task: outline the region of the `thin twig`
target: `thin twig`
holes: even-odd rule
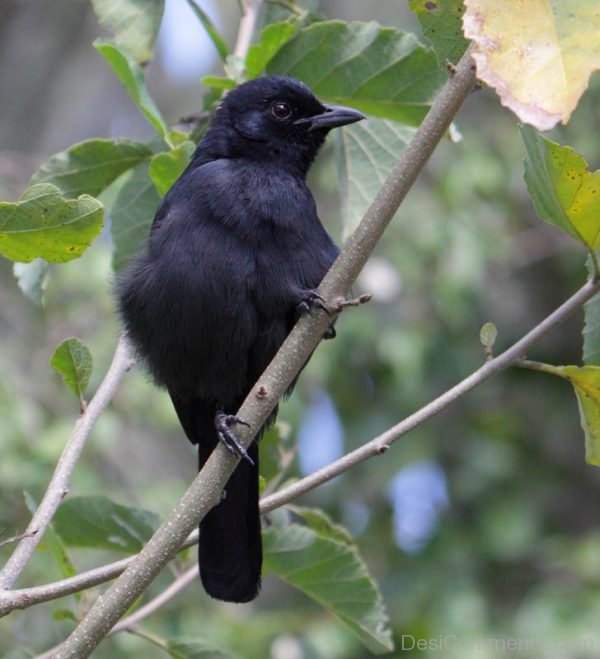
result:
[[[233,53],[233,55],[244,60],[247,54],[255,31],[258,18],[263,2],[260,0],[246,0],[243,4],[243,11],[241,19],[236,42]]]
[[[36,533],[35,531],[27,533],[26,532],[10,537],[0,542],[0,547],[22,540],[25,538],[30,537]]]
[[[129,355],[125,341],[121,338],[118,344],[110,367],[98,390],[84,412],[79,417],[60,457],[49,485],[20,542],[0,573],[0,589],[10,589],[14,584],[28,563],[59,505],[68,492],[70,478],[92,428],[111,399],[125,373],[131,368],[133,361]]]

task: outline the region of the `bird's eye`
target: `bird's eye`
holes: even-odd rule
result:
[[[272,104],[271,110],[274,117],[280,120],[284,120],[289,118],[291,116],[292,112],[290,105],[287,103],[282,101],[278,101]]]

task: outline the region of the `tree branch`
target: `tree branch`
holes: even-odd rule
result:
[[[444,409],[450,404],[486,380],[511,366],[545,370],[534,362],[525,361],[521,358],[536,342],[582,307],[584,303],[600,291],[600,280],[588,282],[568,300],[506,351],[484,364],[481,368],[413,414],[360,447],[327,466],[307,476],[278,492],[262,498],[260,504],[260,512],[264,514],[291,502],[300,496],[347,471],[361,462],[384,453],[391,444]],[[0,598],[0,617],[17,608],[24,608],[90,588],[110,580],[122,573],[137,557],[133,556],[48,585],[12,591]],[[187,539],[181,549],[194,545],[198,540],[198,533],[196,529]]]
[[[0,591],[0,618],[5,616],[15,609],[25,609],[40,603],[50,601],[88,589],[105,583],[121,575],[124,571],[135,559],[137,555],[133,555],[126,558],[81,573],[74,576],[44,585],[7,591]],[[193,546],[198,542],[199,530],[195,529],[181,546],[180,550]]]
[[[198,565],[196,564],[179,576],[161,593],[146,604],[137,610],[130,616],[123,619],[113,627],[109,634],[110,635],[123,631],[127,631],[138,634],[143,637],[153,641],[157,640],[141,633],[136,627],[139,622],[148,617],[158,610],[167,602],[174,597],[191,583],[198,578],[199,574]],[[61,646],[57,646],[39,655],[34,659],[51,659]]]
[[[261,500],[261,512],[266,513],[292,501],[301,495],[336,477],[365,460],[385,453],[391,444],[413,429],[437,414],[449,405],[491,377],[513,365],[535,369],[534,363],[522,360],[528,350],[550,331],[569,317],[600,291],[600,280],[590,280],[571,297],[517,342],[498,356],[484,363],[479,369],[437,398],[402,421],[360,447],[332,463],[283,489]],[[551,370],[541,368],[535,370]]]
[[[20,542],[0,573],[0,597],[3,589],[10,589],[24,570],[64,496],[68,493],[70,478],[88,437],[99,416],[111,399],[125,373],[131,368],[133,361],[128,355],[125,341],[121,338],[118,344],[110,367],[96,394],[79,417],[60,457],[49,485]]]
[[[96,602],[55,656],[63,658],[80,658],[89,656],[109,631],[175,554],[189,534],[208,511],[219,502],[222,490],[238,462],[221,444],[219,445],[177,505],[144,548],[122,575]],[[458,64],[457,70],[441,91],[421,126],[396,165],[360,224],[350,237],[340,255],[322,283],[320,291],[324,298],[332,301],[331,308],[336,309],[335,301],[345,296],[407,192],[445,132],[475,83],[475,74],[469,51]],[[239,411],[240,417],[248,421],[255,430],[260,428],[322,337],[330,320],[325,311],[313,316],[300,319],[267,369],[253,388]],[[250,430],[243,427],[239,435],[246,447],[254,438]]]

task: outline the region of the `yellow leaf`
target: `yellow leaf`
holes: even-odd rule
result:
[[[586,462],[600,467],[600,367],[592,366],[577,367],[573,366],[552,367],[548,366],[544,370],[564,378],[570,381],[575,391],[577,397],[581,422],[585,437]]]
[[[566,123],[588,85],[590,75],[600,68],[600,2],[596,0],[478,0],[465,0],[466,10],[462,21],[465,35],[476,43],[474,57],[479,78],[496,89],[503,105],[507,106],[524,122],[532,124],[540,130],[548,130],[559,122]]]

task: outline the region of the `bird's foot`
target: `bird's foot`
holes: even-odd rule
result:
[[[333,322],[329,323],[328,327],[323,336],[323,340],[328,340],[336,338],[337,334],[334,324],[334,320]]]
[[[298,315],[306,313],[310,313],[315,309],[319,309],[325,311],[330,317],[331,313],[326,305],[323,297],[314,289],[310,289],[304,292],[303,296],[297,306]]]
[[[305,292],[304,296],[299,303],[297,307],[297,311],[298,317],[305,313],[309,313],[310,314],[313,309],[319,309],[324,311],[328,316],[332,315],[330,310],[326,305],[324,298],[315,290],[312,289]],[[335,320],[332,320],[329,324],[327,329],[323,336],[324,340],[336,338],[336,331],[334,326]]]
[[[237,457],[245,459],[254,466],[254,462],[242,444],[238,435],[232,427],[237,424],[250,427],[250,425],[235,415],[226,414],[222,411],[218,411],[215,416],[215,427],[217,431],[218,437],[221,442],[230,453]]]

